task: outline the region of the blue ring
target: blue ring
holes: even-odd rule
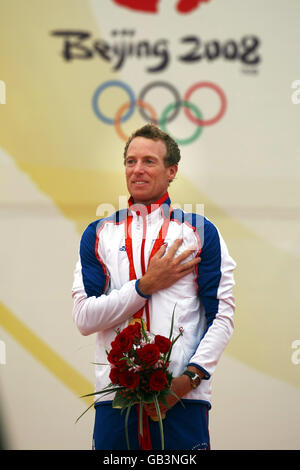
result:
[[[107,124],[113,125],[115,121],[112,119],[105,116],[99,109],[98,104],[98,100],[101,93],[107,88],[111,86],[116,86],[124,89],[128,93],[130,101],[130,106],[128,110],[121,119],[122,123],[128,120],[132,115],[134,111],[135,107],[135,96],[133,91],[126,83],[119,81],[112,80],[102,83],[96,90],[93,96],[92,103],[93,108],[95,113],[99,119]]]

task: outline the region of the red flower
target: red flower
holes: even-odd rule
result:
[[[134,340],[134,338],[141,339],[141,324],[138,322],[135,323],[127,326],[123,331],[124,332],[130,336],[132,336]]]
[[[156,335],[155,338],[155,343],[159,348],[160,352],[163,353],[163,354],[168,352],[170,348],[172,343],[171,342],[168,338],[165,337],[160,335]]]
[[[111,381],[113,384],[117,384],[119,382],[119,378],[120,370],[116,367],[112,367],[110,372],[109,377]]]
[[[138,356],[141,361],[149,365],[152,365],[156,363],[159,358],[160,352],[159,347],[155,344],[147,344],[140,349],[137,350],[137,352]]]
[[[138,385],[139,381],[139,375],[135,373],[132,371],[124,371],[119,373],[119,380],[120,384],[127,388],[133,389],[134,388]]]
[[[111,343],[112,349],[118,350],[122,352],[126,352],[130,350],[132,346],[134,337],[130,333],[124,330],[118,334],[117,335],[114,341]]]
[[[124,366],[124,361],[120,361],[120,360],[123,356],[122,352],[118,350],[114,349],[112,349],[109,353],[107,357],[108,361],[112,364],[116,366],[121,367],[123,364]]]
[[[160,391],[164,389],[168,384],[168,382],[166,376],[164,372],[160,370],[157,370],[152,373],[149,380],[149,388],[154,391]]]

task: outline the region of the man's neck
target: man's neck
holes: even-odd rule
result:
[[[166,192],[162,194],[159,198],[156,198],[152,200],[148,201],[140,201],[133,199],[132,195],[129,200],[130,205],[143,205],[147,207],[151,206],[152,205],[160,205],[164,202],[169,198],[168,192],[166,190]]]

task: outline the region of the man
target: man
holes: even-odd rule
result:
[[[172,352],[170,368],[174,377],[171,385],[175,395],[169,395],[168,407],[161,405],[161,412],[166,414],[164,421],[165,449],[209,449],[208,411],[210,407],[211,389],[211,376],[221,355],[233,332],[234,299],[232,295],[234,262],[229,255],[225,244],[216,227],[206,218],[172,209],[167,189],[177,174],[180,151],[173,139],[154,125],[148,124],[132,134],[125,147],[124,160],[127,186],[130,194],[129,208],[89,225],[82,236],[80,247],[80,258],[76,266],[73,293],[74,302],[73,317],[82,335],[97,334],[95,363],[107,363],[106,352],[115,336],[116,328],[122,329],[137,315],[141,315],[152,333],[168,336],[173,311],[175,305],[175,329],[183,328],[183,334],[175,344]],[[118,450],[126,449],[124,433],[124,417],[118,409],[112,409],[113,395],[97,399],[94,433],[95,449]],[[137,415],[136,409],[130,412],[129,425],[131,448],[139,449]],[[96,390],[100,390],[109,383],[109,366],[97,365],[96,370]],[[160,437],[158,423],[149,419],[152,449],[160,449]],[[156,406],[150,404],[143,407],[150,417],[156,417]]]

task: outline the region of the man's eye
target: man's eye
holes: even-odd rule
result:
[[[126,162],[127,165],[133,165],[134,164],[134,160],[132,159],[127,159]]]

